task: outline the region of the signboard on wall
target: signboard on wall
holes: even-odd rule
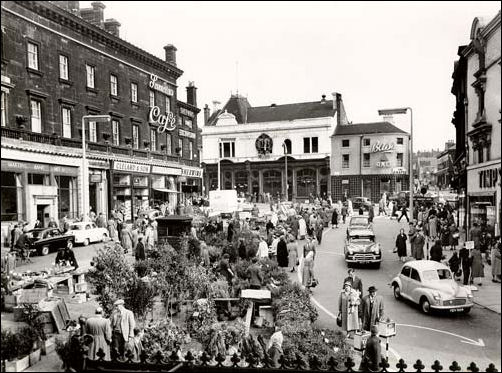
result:
[[[182,170],[179,168],[170,167],[156,166],[152,166],[152,172],[153,174],[170,175],[181,175]]]
[[[372,145],[371,144],[370,151],[371,153],[386,152],[391,152],[394,150],[395,146],[395,144],[393,143],[382,143],[377,141],[377,142]]]
[[[113,165],[113,169],[115,170],[131,172],[138,173],[150,173],[150,165],[139,164],[120,161],[114,161]]]
[[[179,130],[179,134],[180,136],[189,138],[194,139],[196,138],[196,134],[192,132],[187,131],[180,129]]]

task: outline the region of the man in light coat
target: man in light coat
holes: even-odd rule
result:
[[[105,354],[104,356],[104,360],[110,360],[110,346],[112,338],[112,332],[110,320],[103,317],[103,309],[99,306],[95,311],[95,316],[87,319],[85,325],[85,333],[93,336],[93,341],[89,347],[88,357],[92,360],[98,360],[97,352],[101,348]]]
[[[114,303],[115,309],[112,314],[111,318],[112,336],[112,347],[118,354],[118,356],[123,358],[125,354],[125,349],[126,343],[131,343],[134,336],[135,321],[133,312],[124,308],[124,299],[119,299]]]
[[[372,326],[378,325],[378,321],[382,319],[384,314],[384,307],[383,298],[379,295],[376,294],[377,290],[374,286],[370,286],[368,289],[369,294],[363,297],[360,308],[361,314],[362,324],[362,328],[367,331],[371,331]]]

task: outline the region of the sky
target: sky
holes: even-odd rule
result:
[[[236,92],[247,97],[252,106],[318,101],[324,93],[330,100],[332,91],[341,93],[348,119],[355,124],[382,120],[377,111],[384,108],[409,107],[413,109],[414,150],[444,149],[444,143],[455,138],[455,129],[451,122],[456,100],[451,93],[453,67],[458,47],[469,43],[471,26],[475,16],[493,18],[500,9],[500,2],[467,1],[443,2],[250,2],[102,1],[106,5],[105,18],[114,18],[121,23],[120,37],[164,60],[164,45],[173,44],[177,47],[177,66],[185,72],[178,81],[178,99],[186,101],[186,85],[193,80],[198,88],[198,107],[202,109],[206,103],[212,108],[214,99],[223,104]],[[395,124],[406,131],[410,130],[410,114],[395,116]],[[198,116],[199,127],[204,123],[202,111]],[[81,7],[90,7],[90,1],[80,1]]]

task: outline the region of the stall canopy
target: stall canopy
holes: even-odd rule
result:
[[[155,190],[160,192],[173,193],[180,193],[176,190],[174,190],[163,188],[152,188]]]

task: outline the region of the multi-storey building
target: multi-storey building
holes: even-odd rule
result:
[[[79,9],[79,1],[2,1],[1,141],[1,216],[2,224],[11,221],[25,220],[31,223],[38,218],[46,225],[49,218],[79,217],[88,205],[94,212],[108,214],[111,209],[123,208],[127,219],[133,219],[138,209],[159,200],[166,200],[175,205],[186,184],[195,185],[202,179],[202,171],[198,166],[196,89],[192,82],[187,88],[187,103],[179,99],[176,82],[183,72],[176,64],[176,48],[172,45],[165,46],[165,61],[119,38],[119,22],[112,19],[103,20],[104,4],[94,1],[90,9]],[[83,163],[82,128],[83,121],[85,125],[87,163]],[[82,118],[89,115],[110,115],[110,122]],[[84,164],[88,166],[87,173],[82,172]]]
[[[206,121],[203,131],[203,166],[205,170],[205,186],[207,191],[217,189],[220,181],[220,189],[235,189],[241,194],[249,195],[257,201],[262,201],[265,195],[277,198],[302,201],[316,195],[327,195],[331,192],[329,163],[331,148],[329,137],[333,132],[336,122],[344,121],[345,115],[340,94],[333,93],[333,100],[327,100],[323,94],[321,101],[256,107],[252,107],[246,98],[239,95],[232,95],[223,108],[216,110],[211,116],[206,104],[205,115]]]
[[[388,195],[402,191],[408,190],[409,180],[409,134],[390,123],[385,122],[353,124],[338,124],[331,139],[331,166],[332,192],[334,200],[342,200],[359,196],[370,198],[374,202],[378,202],[384,192]]]
[[[418,151],[414,153],[413,162],[414,182],[415,190],[418,191],[420,190],[422,186],[436,186],[436,174],[438,166],[438,161],[437,157],[440,153],[439,149],[435,150],[425,151]]]
[[[453,163],[455,159],[456,150],[455,147],[455,142],[452,140],[445,143],[445,150],[437,156],[437,169],[435,177],[438,190],[446,190],[450,191],[453,187]]]

